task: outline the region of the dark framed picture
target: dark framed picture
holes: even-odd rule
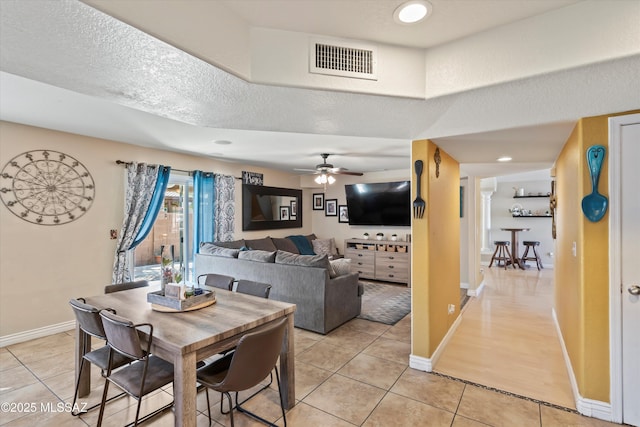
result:
[[[340,223],[348,223],[349,221],[348,210],[347,205],[339,205],[338,208],[338,218]]]
[[[290,218],[290,207],[288,206],[280,206],[279,210],[280,212],[280,220],[289,220]]]
[[[324,210],[324,193],[314,193],[313,196],[313,210]]]
[[[290,217],[291,219],[295,219],[297,215],[297,201],[293,200],[290,203]]]
[[[338,215],[337,210],[337,199],[327,199],[325,202],[325,216],[336,216]]]

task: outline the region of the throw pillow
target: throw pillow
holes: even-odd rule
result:
[[[238,254],[238,258],[248,260],[259,262],[268,263],[272,263],[275,261],[276,253],[274,250],[273,252],[258,250],[249,250],[247,251],[242,251]]]
[[[316,239],[312,240],[313,250],[317,255],[326,255],[330,257],[333,255],[332,248],[331,239]]]
[[[277,251],[275,263],[313,267],[330,269],[329,261],[327,255],[303,255],[295,254],[283,251]]]
[[[200,253],[232,258],[237,258],[240,251],[237,249],[233,249],[221,247],[207,242],[203,242],[200,246]]]
[[[338,259],[332,260],[330,262],[331,269],[330,267],[330,277],[333,278],[340,276],[346,275],[351,273],[351,259],[345,258]]]
[[[277,249],[270,237],[265,237],[265,238],[250,240],[245,240],[245,245],[249,248],[253,250],[276,251]]]
[[[223,241],[213,242],[214,245],[221,247],[233,249],[239,249],[245,245],[244,239],[240,239],[238,240],[221,242]]]
[[[293,241],[287,238],[272,238],[272,240],[278,250],[280,250],[292,253],[299,253],[297,246],[295,245]]]

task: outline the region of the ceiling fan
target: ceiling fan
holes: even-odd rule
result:
[[[360,172],[352,172],[345,168],[338,168],[331,164],[327,163],[327,159],[330,154],[328,153],[322,153],[321,156],[324,161],[320,164],[316,165],[315,169],[293,169],[299,171],[310,172],[313,174],[320,175],[314,180],[319,184],[327,184],[325,183],[333,184],[335,180],[332,175],[344,175],[361,176],[364,174]]]

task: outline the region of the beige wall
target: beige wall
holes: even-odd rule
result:
[[[412,219],[412,275],[413,279],[412,298],[412,354],[421,357],[430,358],[459,314],[460,290],[460,246],[459,193],[460,181],[459,164],[444,151],[440,150],[441,163],[439,177],[436,177],[434,154],[437,146],[428,140],[413,141],[412,148],[412,161],[422,160],[424,165],[422,180],[422,198],[426,201],[427,211],[422,219]],[[455,304],[455,312],[449,316],[447,309],[449,304]],[[412,191],[415,198],[416,185],[415,175],[412,177]]]
[[[72,314],[67,302],[71,298],[103,293],[103,286],[110,283],[116,241],[109,238],[109,229],[120,229],[123,216],[124,183],[125,173],[123,167],[115,164],[115,159],[166,164],[178,169],[190,170],[199,169],[240,176],[243,169],[263,173],[265,185],[299,189],[299,180],[297,176],[261,168],[219,161],[211,159],[158,150],[0,121],[0,168],[16,156],[29,150],[46,149],[63,152],[80,161],[91,173],[96,185],[95,200],[86,214],[71,223],[57,226],[36,225],[20,219],[4,206],[0,207],[0,337],[54,325],[72,320]],[[311,232],[311,203],[303,199],[303,228],[264,231],[242,232],[241,213],[241,181],[236,182],[236,237],[284,236],[294,234],[306,234]]]

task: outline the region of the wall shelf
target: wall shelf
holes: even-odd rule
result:
[[[526,196],[513,196],[514,199],[523,198],[548,198],[551,196],[549,195],[528,195]]]
[[[551,215],[512,215],[512,217],[517,218],[550,218],[553,216]]]

